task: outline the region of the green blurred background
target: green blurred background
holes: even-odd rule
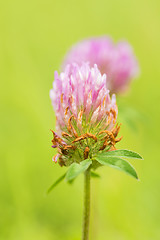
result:
[[[61,1],[47,0],[43,1],[33,0],[24,1],[16,0],[6,0],[0,2],[0,26],[1,30],[0,45],[0,74],[1,84],[0,105],[1,109],[0,126],[0,159],[0,240],[81,240],[81,227],[83,195],[83,176],[79,177],[72,186],[62,183],[46,198],[45,191],[55,179],[64,173],[65,169],[54,164],[51,159],[54,154],[51,144],[52,135],[49,129],[55,127],[55,119],[49,96],[49,91],[52,86],[54,70],[58,69],[65,53],[72,44],[86,37],[108,34],[116,41],[123,38],[127,39],[133,46],[141,67],[141,77],[132,83],[130,92],[122,98],[121,102],[138,110],[143,117],[134,120],[134,114],[129,114],[136,123],[136,128],[132,131],[122,119],[123,124],[121,133],[124,137],[119,147],[137,151],[144,157],[145,161],[132,161],[140,176],[139,182],[124,174],[113,169],[107,168],[100,169],[101,180],[92,180],[92,203],[90,240],[160,240],[160,166],[159,151],[160,91],[160,0],[154,0],[116,0],[109,1],[101,0]]]

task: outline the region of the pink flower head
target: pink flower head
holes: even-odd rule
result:
[[[97,65],[102,74],[107,73],[107,88],[113,93],[117,93],[122,92],[127,89],[129,82],[133,79],[137,77],[139,72],[139,68],[137,60],[134,55],[132,47],[130,46],[128,42],[124,41],[119,42],[116,44],[114,44],[111,38],[103,36],[105,37],[100,37],[83,40],[72,47],[66,56],[63,65],[63,69],[69,63],[74,62],[78,64],[82,64],[82,62],[89,62],[91,66]]]
[[[56,115],[56,127],[57,133],[53,132],[54,138],[52,141],[53,145],[52,147],[57,147],[59,152],[60,165],[69,165],[73,155],[78,151],[77,156],[86,156],[85,150],[91,154],[95,151],[105,149],[106,146],[113,147],[116,142],[115,139],[120,128],[117,126],[113,128],[116,122],[117,116],[117,108],[115,94],[110,99],[109,91],[106,86],[106,74],[102,75],[95,64],[91,69],[88,63],[83,63],[80,67],[76,64],[67,65],[64,72],[59,75],[55,71],[55,80],[53,83],[53,88],[50,92],[50,96]],[[104,135],[109,134],[111,135],[105,139]]]

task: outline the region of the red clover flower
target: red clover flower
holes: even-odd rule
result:
[[[107,74],[107,88],[113,93],[121,93],[125,91],[128,87],[130,81],[138,76],[139,72],[139,67],[138,63],[131,46],[127,41],[120,41],[115,45],[112,39],[106,36],[98,37],[86,39],[74,45],[69,51],[64,59],[62,66],[63,69],[69,63],[75,62],[82,65],[82,62],[89,62],[91,66],[97,65],[102,74],[105,73]]]
[[[97,152],[105,150],[115,150],[115,144],[122,139],[117,137],[120,127],[121,126],[116,125],[117,115],[118,111],[116,103],[116,98],[114,94],[110,98],[109,91],[106,86],[106,74],[101,74],[96,64],[91,69],[88,63],[84,63],[80,66],[73,64],[67,65],[64,72],[59,75],[55,71],[55,80],[53,83],[53,88],[50,92],[50,96],[56,115],[56,132],[52,131],[54,137],[52,141],[52,147],[58,149],[58,153],[53,158],[54,163],[58,161],[61,166],[70,166],[74,161],[78,163],[88,158],[92,158]]]

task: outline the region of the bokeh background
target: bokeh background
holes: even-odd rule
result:
[[[0,226],[0,240],[81,240],[81,228],[83,196],[83,176],[79,177],[72,186],[62,183],[46,198],[45,194],[46,190],[65,170],[51,161],[54,151],[51,146],[52,133],[48,130],[55,127],[55,118],[49,97],[49,91],[52,86],[54,70],[58,69],[65,53],[72,44],[86,37],[108,34],[116,41],[123,38],[128,40],[133,46],[141,67],[141,76],[131,84],[130,92],[119,99],[121,106],[131,106],[126,115],[129,120],[120,119],[123,123],[121,133],[124,137],[119,147],[137,151],[144,157],[145,161],[132,161],[140,176],[139,182],[120,172],[106,167],[98,171],[101,175],[101,179],[93,179],[92,184],[92,203],[90,240],[160,240],[160,162],[159,155],[160,89],[160,0],[114,0],[110,1],[100,0],[57,1],[53,0],[30,0],[26,1],[14,0],[6,0],[0,2],[0,74],[1,84],[0,105],[1,109],[0,126]],[[132,122],[132,129],[126,122]],[[131,109],[136,109],[137,113]]]

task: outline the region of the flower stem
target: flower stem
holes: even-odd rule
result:
[[[88,240],[89,238],[89,226],[90,210],[90,168],[86,170],[84,174],[84,208],[83,225],[83,231],[82,240]]]

